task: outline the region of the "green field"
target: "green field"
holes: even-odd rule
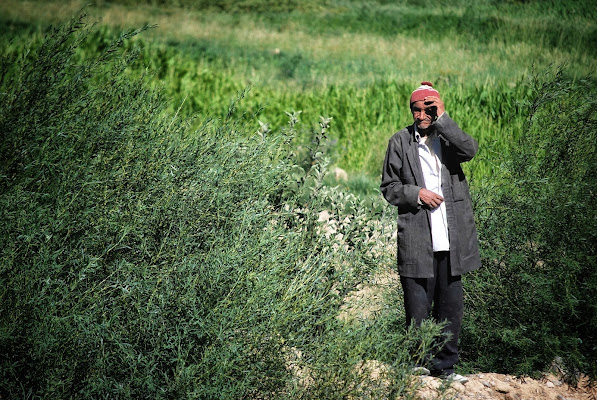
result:
[[[379,176],[387,139],[410,121],[407,98],[421,80],[431,80],[443,95],[452,116],[481,143],[481,154],[468,168],[483,175],[491,174],[491,148],[505,151],[521,132],[524,119],[519,104],[527,101],[529,76],[564,66],[565,74],[575,79],[593,76],[597,49],[596,10],[582,2],[553,2],[547,7],[544,2],[483,1],[470,4],[466,1],[442,2],[421,7],[405,2],[308,2],[297,8],[293,3],[263,2],[205,2],[202,9],[183,2],[139,2],[116,1],[86,8],[92,19],[101,17],[100,30],[83,48],[85,54],[97,51],[122,30],[154,23],[158,26],[136,39],[144,49],[139,64],[156,72],[154,83],[164,85],[174,111],[180,107],[183,115],[222,115],[236,93],[250,85],[252,89],[242,105],[252,112],[259,112],[259,119],[277,128],[286,123],[284,111],[301,110],[303,120],[315,121],[321,115],[334,117],[334,124],[330,137],[334,145],[333,162],[353,175]],[[7,32],[39,32],[49,23],[70,17],[85,3],[46,3],[5,1],[2,6]]]
[[[0,4],[0,301],[0,398],[109,398],[280,399],[413,398],[408,366],[436,347],[437,324],[405,333],[399,284],[391,279],[395,260],[395,211],[380,198],[378,184],[388,138],[411,122],[407,99],[421,81],[430,80],[441,93],[450,115],[481,144],[479,154],[463,167],[470,180],[484,268],[465,278],[466,314],[463,328],[461,373],[492,372],[537,376],[547,371],[556,357],[561,358],[566,380],[574,384],[582,373],[597,380],[597,277],[596,238],[597,93],[595,75],[597,48],[597,7],[590,1],[455,0],[424,4],[415,1],[127,0],[79,2],[3,0]],[[376,299],[360,317],[354,298],[371,290]],[[335,178],[334,167],[347,171],[347,180]]]

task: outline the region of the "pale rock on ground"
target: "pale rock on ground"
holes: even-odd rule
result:
[[[346,171],[341,168],[337,167],[333,169],[333,173],[336,180],[337,181],[346,181],[348,180],[348,176]]]

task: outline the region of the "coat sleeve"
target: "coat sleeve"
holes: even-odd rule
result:
[[[382,181],[380,187],[382,193],[384,197],[389,203],[398,207],[400,213],[415,210],[419,208],[418,197],[421,187],[416,185],[414,177],[409,167],[399,138],[395,135],[389,141],[383,166],[382,175]]]
[[[440,136],[446,140],[452,148],[457,158],[458,162],[465,162],[470,160],[474,157],[478,150],[478,143],[474,138],[463,131],[449,116],[446,111],[437,120],[434,124]]]

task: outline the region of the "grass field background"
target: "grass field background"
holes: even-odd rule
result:
[[[186,115],[222,114],[238,91],[251,84],[252,91],[243,104],[251,111],[260,110],[260,119],[277,127],[285,123],[284,111],[301,110],[303,118],[315,121],[320,114],[333,117],[334,162],[352,174],[378,178],[387,140],[393,133],[410,122],[407,100],[410,93],[422,80],[432,81],[444,96],[449,113],[481,143],[481,154],[469,167],[475,173],[487,175],[491,172],[491,150],[505,151],[520,133],[525,116],[520,114],[518,105],[526,100],[528,77],[533,73],[541,74],[564,65],[566,75],[575,78],[592,76],[595,68],[596,41],[595,8],[582,2],[545,2],[485,1],[470,3],[464,1],[442,2],[421,6],[407,2],[369,2],[331,1],[318,3],[254,2],[117,2],[100,2],[84,9],[95,19],[101,19],[99,33],[82,48],[87,52],[98,51],[122,30],[153,24],[158,26],[137,38],[145,52],[138,63],[156,72],[155,84],[164,85],[172,100],[170,106]],[[72,16],[83,6],[83,2],[51,2],[5,1],[2,5],[7,37],[14,31],[40,32],[51,23]]]

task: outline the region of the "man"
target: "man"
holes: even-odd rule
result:
[[[403,129],[392,136],[389,142],[383,167],[381,190],[385,198],[389,203],[398,207],[398,248],[397,263],[403,289],[407,326],[414,322],[418,327],[423,320],[431,316],[438,322],[447,322],[444,331],[451,338],[429,363],[429,368],[418,368],[419,372],[428,373],[464,383],[468,380],[464,377],[454,373],[454,367],[458,361],[458,339],[461,327],[463,311],[463,292],[461,274],[480,268],[481,264],[469,188],[460,164],[473,158],[478,149],[478,142],[461,129],[449,116],[438,91],[428,82],[422,82],[421,86],[412,92],[410,106],[414,124]]]

